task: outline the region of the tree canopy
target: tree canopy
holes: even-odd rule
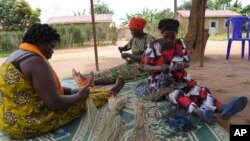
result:
[[[233,2],[232,0],[208,0],[207,2],[206,9],[215,10],[225,10],[227,9],[241,14],[242,15],[246,16],[250,16],[250,5],[248,5],[244,7],[242,7],[241,1],[237,0]],[[189,1],[186,1],[177,8],[179,10],[190,10],[192,6],[192,0],[187,0]]]
[[[25,28],[26,27],[34,23],[40,22],[39,16],[40,16],[41,11],[38,7],[34,10],[30,7],[29,3],[24,0],[0,0],[0,26],[2,26],[3,30],[7,31],[20,30],[24,30]]]
[[[95,14],[101,14],[112,13],[113,15],[113,10],[110,9],[108,5],[109,4],[107,4],[104,2],[101,3],[100,1],[97,1],[97,4],[94,5],[94,10]]]
[[[128,13],[125,18],[120,19],[124,22],[121,23],[121,26],[127,26],[129,22],[132,17],[139,17],[143,18],[147,20],[147,24],[145,28],[148,33],[149,31],[151,35],[157,36],[158,34],[158,24],[161,19],[166,18],[171,18],[173,16],[173,12],[169,8],[159,11],[155,10],[157,9],[151,10],[153,9],[146,8],[139,12],[134,14],[129,15]]]

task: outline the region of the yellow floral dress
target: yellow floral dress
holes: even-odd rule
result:
[[[80,116],[84,112],[85,106],[85,101],[83,101],[76,103],[70,107],[60,110],[52,110],[48,109],[44,103],[39,97],[39,96],[35,91],[32,85],[31,81],[27,80],[23,74],[11,64],[3,64],[0,68],[0,132],[2,132],[9,136],[10,138],[17,139],[29,138],[34,137],[58,128],[68,123],[72,120]],[[96,106],[100,107],[106,103],[109,96],[110,96],[111,92],[107,90],[103,89],[98,89],[94,90],[91,90],[89,97],[92,98]]]

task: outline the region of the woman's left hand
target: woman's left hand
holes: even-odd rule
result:
[[[170,68],[172,71],[182,69],[188,68],[189,67],[189,63],[181,62],[175,62],[173,66]]]

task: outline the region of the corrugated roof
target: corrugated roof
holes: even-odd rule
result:
[[[237,13],[229,10],[206,10],[205,15],[205,17],[226,17],[235,16],[239,16],[241,15]],[[186,18],[190,16],[190,11],[188,10],[178,10],[177,13]]]
[[[49,18],[47,22],[46,23],[51,25],[54,24],[63,24],[80,23],[90,23],[92,22],[92,18],[91,15],[85,15],[81,16],[67,16],[53,17]],[[114,14],[95,14],[95,22],[112,22],[112,15]]]

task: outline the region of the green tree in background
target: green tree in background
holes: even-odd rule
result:
[[[236,0],[234,4],[233,3],[233,7],[243,8],[242,7],[241,1],[240,3],[238,0]]]
[[[36,8],[34,11],[33,9],[30,17],[29,25],[31,25],[35,23],[40,23],[41,21],[39,17],[40,17],[41,13],[41,9],[40,8]]]
[[[219,10],[228,9],[231,5],[230,4],[232,0],[210,0],[213,1],[214,5],[213,5],[215,10]]]
[[[239,0],[236,0],[235,3],[233,3],[232,7],[229,8],[229,10],[239,13],[241,13],[242,9],[242,6],[240,2],[237,1]]]
[[[242,15],[246,16],[250,16],[250,5],[248,5],[244,7],[242,7],[242,5],[240,1],[239,0],[235,0],[233,4],[232,1],[233,0],[208,0],[207,3],[206,8],[212,10],[223,10],[228,9],[235,12],[240,13]],[[186,1],[177,8],[179,10],[190,10],[190,9],[192,6],[192,0],[187,0],[189,1]]]
[[[241,11],[241,14],[245,16],[250,16],[250,5],[245,6]]]
[[[77,12],[73,11],[73,15],[76,16],[81,16],[86,15],[86,10],[84,8],[83,12]]]
[[[14,13],[14,9],[13,7],[15,3],[15,0],[0,0],[0,21],[2,28],[6,30],[6,29],[9,30],[7,29],[12,27],[8,27],[14,19],[13,20],[14,15],[13,17]]]
[[[229,10],[234,11],[241,14],[242,15],[246,16],[250,16],[250,5],[248,5],[244,7],[243,8],[241,2],[237,1],[239,0],[236,0],[233,4],[229,9]]]
[[[179,10],[190,10],[192,6],[192,1],[190,0],[188,1],[183,1],[185,2],[176,8]]]
[[[171,18],[173,16],[173,12],[169,8],[159,11],[146,8],[147,9],[143,9],[142,11],[135,14],[130,14],[132,15],[126,14],[126,18],[124,18],[120,19],[124,22],[121,23],[121,26],[128,26],[128,24],[131,18],[134,17],[138,17],[143,18],[147,20],[147,24],[144,30],[152,35],[157,37],[159,32],[158,31],[158,24],[160,20],[160,19],[167,18]]]
[[[113,14],[113,10],[110,9],[108,4],[104,2],[101,3],[100,0],[97,0],[96,4],[94,4],[94,13],[97,14],[109,14],[109,13]],[[86,15],[86,11],[84,8],[83,12],[79,12],[73,11],[73,15],[75,16],[79,16]],[[91,15],[91,10],[89,10],[90,12]]]
[[[97,2],[98,3],[94,5],[94,10],[95,14],[103,14],[112,13],[113,15],[113,10],[110,9],[108,5],[109,4],[107,4],[103,2],[102,3],[98,0]]]
[[[24,30],[25,28],[26,27],[33,23],[40,22],[39,15],[40,17],[41,10],[38,8],[34,10],[32,10],[32,9],[28,3],[24,0],[0,0],[0,25],[2,26],[3,30],[7,31]]]
[[[207,4],[206,8],[208,9],[215,10],[219,10],[228,9],[231,5],[231,1],[233,0],[208,0],[207,3]],[[182,4],[180,6],[179,5],[177,9],[182,10],[190,10],[192,6],[192,0],[187,0],[189,1],[186,1]]]

